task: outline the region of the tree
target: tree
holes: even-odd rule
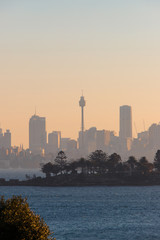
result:
[[[154,160],[154,164],[155,170],[156,168],[159,172],[160,170],[160,151],[159,149],[156,153]]]
[[[13,196],[11,199],[5,200],[4,197],[1,197],[0,202],[0,239],[7,240],[11,239],[12,240],[45,240],[52,239],[51,234],[49,228],[44,221],[39,215],[37,215],[30,209],[26,199],[24,199],[20,196]]]
[[[69,163],[67,167],[69,172],[71,172],[71,174],[77,174],[78,162],[74,161],[73,161]]]
[[[148,162],[149,161],[145,158],[147,157],[143,157],[139,160],[138,169],[140,173],[141,174],[147,175],[145,174],[147,174],[153,170],[153,164]]]
[[[91,162],[95,171],[100,174],[101,174],[105,173],[106,169],[107,155],[106,153],[101,150],[97,150],[93,152],[89,155],[89,159]]]
[[[138,163],[135,157],[134,156],[130,156],[127,162],[130,168],[130,173],[132,176],[132,173],[136,171],[138,164]]]
[[[64,152],[62,151],[60,151],[55,159],[56,164],[58,165],[62,176],[63,171],[64,171],[67,164],[66,158],[67,160],[67,158]]]
[[[124,177],[124,176],[128,175],[130,169],[129,168],[128,164],[125,162],[124,163],[120,162],[121,163],[118,163],[117,167],[116,165],[116,170],[118,174],[120,177]]]
[[[46,178],[51,177],[52,169],[53,165],[50,161],[49,163],[47,163],[43,165],[42,166],[41,171],[46,174]]]
[[[111,173],[115,173],[117,169],[118,164],[121,162],[121,158],[120,155],[119,155],[115,153],[114,153],[110,155],[108,160],[107,163],[107,167],[109,172]]]
[[[86,162],[85,158],[80,158],[78,162],[78,165],[81,169],[81,174],[84,174],[84,170],[86,166]]]
[[[52,164],[51,172],[55,175],[57,176],[57,175],[60,171],[60,169],[58,165],[56,164]]]
[[[85,161],[86,165],[86,173],[87,175],[91,173],[92,171],[91,172],[92,168],[92,164],[90,160],[87,160]]]

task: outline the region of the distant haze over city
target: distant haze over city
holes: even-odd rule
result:
[[[80,0],[75,1],[71,0],[45,0],[33,1],[18,0],[16,1],[0,1],[0,27],[1,31],[0,46],[0,71],[1,87],[0,102],[1,110],[0,119],[1,127],[5,131],[9,128],[12,134],[12,145],[18,145],[23,144],[26,149],[28,147],[29,131],[28,123],[36,108],[39,116],[46,117],[46,128],[48,134],[54,130],[62,132],[63,137],[77,139],[81,126],[81,112],[78,104],[82,88],[86,99],[85,116],[85,129],[95,126],[99,129],[114,130],[119,136],[119,106],[128,105],[132,107],[132,135],[136,138],[136,131],[141,132],[148,129],[152,123],[160,123],[159,107],[160,99],[160,66],[160,2],[143,0],[128,1]]]

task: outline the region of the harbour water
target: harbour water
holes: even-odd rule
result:
[[[10,168],[8,168],[4,169],[0,169],[0,178],[5,178],[6,180],[13,179],[26,180],[26,175],[28,175],[31,179],[34,175],[35,176],[39,177],[37,176],[45,177],[45,174],[43,174],[40,168],[38,169],[33,168],[33,169],[15,168],[16,169]]]
[[[41,215],[54,233],[54,237],[58,240],[137,240],[160,240],[160,186],[154,186],[148,187],[145,187],[0,187],[0,195],[3,195],[7,198],[13,195],[21,195],[27,198],[31,208],[37,213]]]

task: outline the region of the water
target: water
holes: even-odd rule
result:
[[[12,169],[13,168],[9,168],[7,169],[0,169],[0,178],[5,178],[6,180],[13,179],[26,180],[26,174],[32,178],[34,174],[35,175],[38,177],[38,176],[45,177],[45,173],[44,175],[41,171],[41,169],[34,169],[36,168],[30,169],[26,169],[22,168],[16,169],[18,168]]]
[[[54,187],[0,187],[0,194],[5,196],[6,198],[10,197],[14,194],[20,194],[27,197],[31,208],[37,213],[41,215],[54,233],[57,240],[114,240],[151,240],[160,239],[160,186],[154,186],[152,187]]]

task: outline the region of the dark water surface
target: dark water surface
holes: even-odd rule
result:
[[[148,240],[160,239],[160,186],[154,186],[152,187],[54,187],[0,187],[0,195],[3,195],[7,198],[13,195],[20,195],[27,197],[31,208],[37,213],[41,215],[49,226],[51,230],[55,232],[55,236],[57,240],[95,240],[128,240],[132,239],[139,240],[149,239]]]

